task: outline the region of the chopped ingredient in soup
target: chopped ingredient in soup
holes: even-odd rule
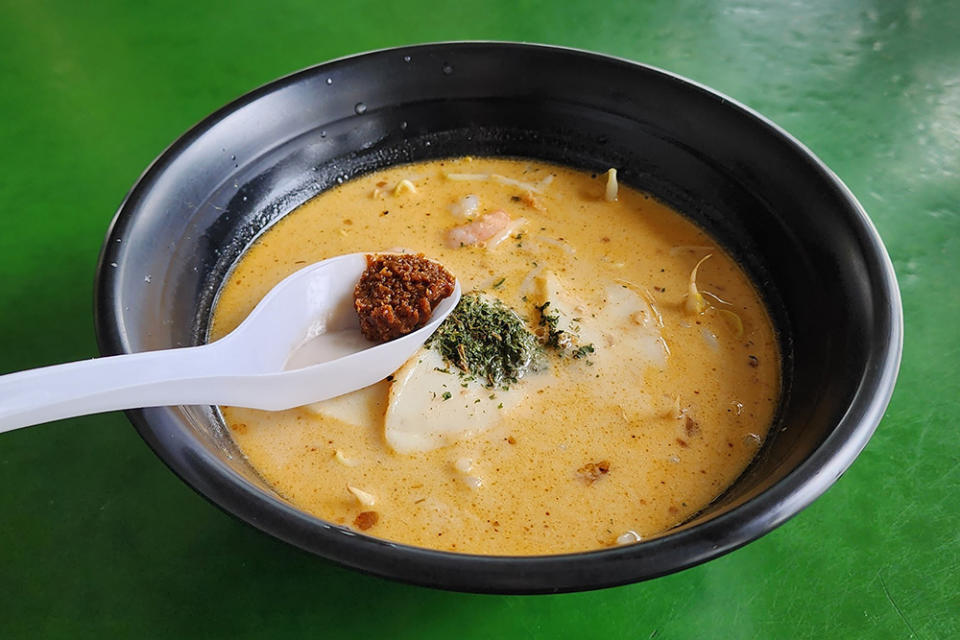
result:
[[[591,462],[579,468],[577,472],[588,484],[592,484],[610,471],[610,463],[606,459],[598,462]]]
[[[596,350],[593,344],[580,344],[579,331],[579,323],[582,318],[574,318],[561,329],[561,312],[548,310],[551,304],[549,300],[536,307],[540,316],[538,334],[544,345],[553,349],[559,354],[568,354],[575,359],[583,358],[592,353]]]
[[[354,526],[361,531],[365,531],[376,525],[379,519],[379,514],[375,511],[363,511],[358,514],[354,521]]]
[[[518,315],[497,299],[471,293],[463,296],[457,306],[428,340],[427,344],[442,355],[446,363],[458,369],[461,374],[468,379],[479,379],[485,386],[507,388],[531,370],[536,370],[543,365],[542,354],[535,338]]]
[[[269,289],[304,263],[359,251],[432,256],[456,275],[467,294],[431,340],[386,380],[353,393],[282,413],[222,407],[232,438],[258,473],[289,503],[329,522],[390,541],[447,551],[499,555],[564,553],[639,543],[696,516],[743,473],[767,437],[780,394],[780,360],[775,333],[761,298],[741,268],[707,234],[659,200],[616,181],[616,172],[597,175],[526,159],[457,158],[396,167],[352,180],[321,194],[273,225],[240,259],[220,292],[212,323],[211,340],[235,328]],[[417,191],[398,186],[406,179]]]
[[[411,255],[385,255],[367,255],[367,266],[355,289],[355,308],[360,320],[360,329],[364,336],[375,342],[384,342],[407,334],[425,325],[429,320],[436,305],[453,292],[455,280],[442,266],[425,258],[423,254]]]
[[[401,195],[404,193],[417,193],[417,190],[413,182],[408,179],[404,179],[397,183],[396,187],[394,189],[394,195]]]
[[[709,254],[699,260],[691,271],[688,284],[688,291],[685,304],[685,308],[689,314],[702,314],[708,306],[703,296],[698,289],[696,280],[698,271],[703,263],[713,256]]]
[[[617,545],[625,545],[635,543],[641,541],[641,536],[635,532],[631,530],[629,530],[617,537],[616,542]]]
[[[348,489],[360,503],[365,506],[373,506],[376,502],[376,497],[372,494],[368,492],[352,486],[348,486]]]
[[[608,201],[616,201],[618,196],[619,187],[617,177],[617,169],[612,168],[607,171],[606,178],[607,178],[604,197]]]

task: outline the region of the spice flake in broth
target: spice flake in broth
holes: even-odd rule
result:
[[[506,390],[466,379],[452,367],[418,394],[391,379],[350,395],[295,410],[271,412],[225,407],[222,412],[235,441],[264,479],[294,505],[321,518],[393,541],[450,551],[500,555],[566,553],[635,542],[675,526],[710,503],[742,473],[765,438],[778,401],[780,364],[773,328],[759,296],[739,266],[703,231],[657,200],[623,185],[608,199],[609,178],[540,162],[514,159],[464,158],[396,167],[348,182],[316,197],[277,223],[243,255],[222,290],[213,316],[212,339],[233,329],[273,285],[306,263],[345,253],[401,249],[433,258],[459,278],[464,289],[502,300],[538,335],[548,363]],[[385,416],[406,410],[414,418],[431,415],[450,432],[421,440],[412,452],[397,453],[385,432]]]

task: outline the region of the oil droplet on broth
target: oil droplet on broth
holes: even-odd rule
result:
[[[453,66],[447,63],[445,63],[442,67],[442,71],[444,75],[450,75],[452,74],[454,70]]]

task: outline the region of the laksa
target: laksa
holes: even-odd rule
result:
[[[634,543],[684,522],[725,491],[746,468],[767,436],[779,400],[780,361],[775,333],[759,294],[736,262],[697,226],[649,195],[617,184],[615,170],[598,175],[530,160],[461,158],[401,166],[355,179],[317,196],[276,223],[241,257],[220,291],[211,326],[211,340],[223,336],[239,324],[269,289],[302,266],[340,254],[373,251],[391,273],[408,273],[420,253],[460,281],[467,294],[422,349],[385,381],[344,396],[280,413],[222,407],[228,431],[252,466],[286,500],[321,519],[387,540],[445,551],[497,555],[559,554]],[[358,310],[376,338],[388,339],[399,320],[358,287]],[[443,274],[426,269],[442,289]]]

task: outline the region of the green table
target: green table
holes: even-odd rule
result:
[[[257,6],[252,2],[71,2],[63,0],[0,1],[0,373],[93,356],[92,283],[100,242],[122,196],[153,157],[188,127],[235,96],[285,73],[343,54],[400,44],[455,39],[509,39],[561,44],[607,52],[670,69],[736,97],[784,126],[822,157],[860,198],[885,239],[900,279],[906,317],[906,342],[900,380],[888,413],[864,453],[832,490],[792,521],[753,544],[705,565],[655,581],[590,593],[532,597],[470,596],[405,586],[344,570],[259,533],[208,504],[180,481],[148,450],[121,414],[84,417],[0,436],[0,637],[258,637],[355,635],[393,638],[604,637],[660,638],[960,638],[960,444],[955,423],[960,404],[960,6],[951,0],[760,2],[563,2],[432,3],[416,0],[391,5],[365,0],[329,4],[288,0]]]

